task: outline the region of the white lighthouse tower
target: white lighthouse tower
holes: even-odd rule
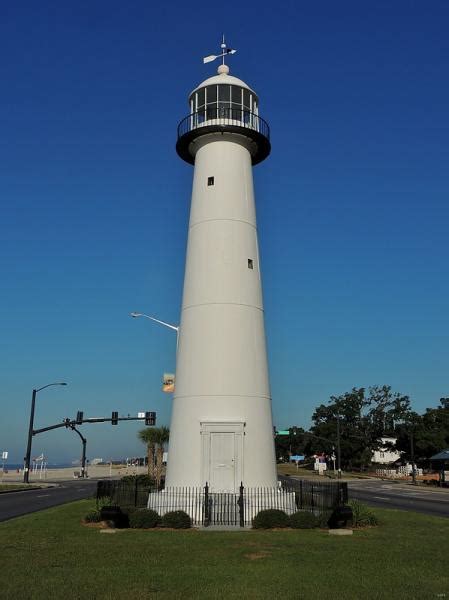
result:
[[[258,96],[246,83],[229,74],[229,67],[224,64],[224,56],[234,52],[222,45],[223,64],[218,67],[218,74],[201,83],[189,96],[190,114],[179,123],[177,149],[180,157],[194,166],[193,184],[183,296],[177,353],[176,378],[170,433],[166,488],[209,485],[211,492],[236,492],[242,481],[245,487],[275,487],[277,481],[274,448],[272,414],[265,339],[263,305],[252,168],[267,157],[271,150],[268,124],[260,117]],[[217,57],[207,57],[206,63]]]

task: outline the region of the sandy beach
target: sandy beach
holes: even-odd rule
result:
[[[65,468],[49,469],[42,471],[38,470],[30,473],[29,479],[30,483],[47,483],[77,479],[80,470],[79,466]],[[109,465],[94,465],[87,468],[87,476],[90,478],[115,478],[130,475],[143,474],[147,473],[147,467],[129,467],[112,465],[112,469]],[[23,482],[23,470],[9,470],[8,472],[0,473],[0,482],[4,484]]]

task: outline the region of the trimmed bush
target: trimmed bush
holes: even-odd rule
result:
[[[140,474],[138,475],[127,475],[121,478],[119,482],[131,484],[136,484],[139,486],[155,486],[155,480],[147,474]]]
[[[378,519],[368,506],[364,504],[357,500],[349,500],[347,504],[350,506],[353,512],[353,527],[359,527],[374,526],[379,524]]]
[[[189,515],[185,512],[180,510],[168,512],[162,517],[162,525],[165,527],[186,529],[191,527],[191,519]]]
[[[84,522],[89,523],[96,523],[101,521],[101,516],[99,511],[97,510],[93,510],[86,514],[84,518]]]
[[[320,523],[318,517],[314,513],[305,511],[301,511],[290,515],[289,519],[290,523],[290,527],[297,529],[310,529],[318,527]]]
[[[324,528],[328,528],[329,526],[329,520],[331,516],[332,513],[330,511],[326,511],[316,515],[317,521],[317,527]]]
[[[157,512],[149,509],[140,509],[131,512],[128,514],[129,522],[129,526],[132,528],[153,528],[157,526],[160,522],[160,517]]]
[[[253,518],[252,523],[253,528],[260,528],[264,529],[277,528],[284,528],[290,526],[289,519],[288,515],[284,511],[276,509],[267,509],[261,511]]]

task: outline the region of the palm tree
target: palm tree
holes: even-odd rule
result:
[[[163,458],[164,448],[169,440],[169,436],[170,432],[168,427],[163,426],[155,429],[156,435],[156,465],[154,475],[156,482],[156,484],[159,488],[161,480],[163,467]]]
[[[146,428],[139,431],[137,435],[140,441],[144,443],[147,447],[147,460],[148,474],[150,477],[154,477],[155,465],[155,457],[157,434],[157,430],[154,428]]]
[[[148,475],[155,479],[157,486],[159,486],[161,481],[163,464],[163,457],[164,447],[169,439],[169,428],[164,426],[157,428],[153,427],[143,429],[138,432],[138,437],[147,447]]]

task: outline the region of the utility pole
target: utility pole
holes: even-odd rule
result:
[[[341,479],[341,457],[340,436],[340,416],[338,413],[337,418],[337,468],[338,472],[337,475],[338,479]]]
[[[415,466],[414,447],[414,440],[413,423],[411,424],[410,435],[410,452],[412,468],[412,481],[413,485],[417,485],[416,478]]]

